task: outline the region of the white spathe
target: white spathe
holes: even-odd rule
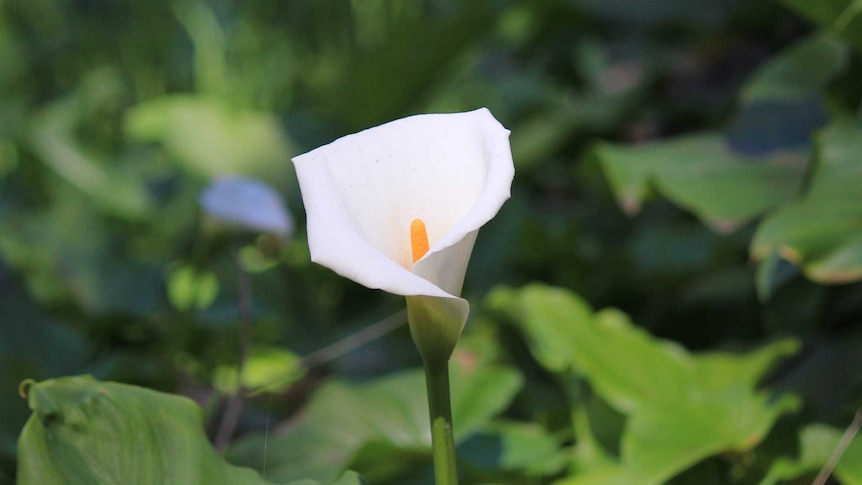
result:
[[[469,306],[459,295],[478,229],[495,215],[509,196],[514,170],[507,131],[486,108],[464,113],[416,115],[391,122],[344,137],[293,159],[307,214],[309,244],[312,260],[370,288],[380,289],[398,295],[431,297],[450,307],[446,313],[465,323]],[[430,246],[428,253],[413,265],[411,254],[410,222],[418,217],[426,224]]]

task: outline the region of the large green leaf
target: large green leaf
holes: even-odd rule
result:
[[[814,36],[803,39],[772,58],[748,80],[742,92],[743,103],[766,99],[775,100],[794,100],[803,99],[821,92],[836,75],[844,69],[849,57],[849,49],[836,39],[824,36]]]
[[[800,436],[799,455],[797,460],[779,459],[774,462],[767,475],[760,485],[774,485],[783,480],[792,480],[803,475],[816,473],[822,468],[836,448],[842,436],[842,431],[824,425],[816,424],[808,426],[801,431]],[[836,465],[833,474],[845,485],[862,485],[862,438],[856,437],[846,449]]]
[[[27,378],[49,378],[73,370],[81,370],[90,362],[92,350],[82,334],[62,324],[39,309],[21,288],[6,286],[0,296],[0,370],[0,414],[0,462],[7,460],[14,464],[17,438],[29,415],[26,404],[17,398],[17,384]]]
[[[662,194],[676,204],[693,212],[714,230],[725,232],[732,230],[766,211],[790,200],[798,190],[804,169],[803,159],[796,155],[784,153],[760,160],[733,152],[726,144],[721,135],[705,133],[641,146],[626,146],[602,143],[594,151],[621,206],[631,215],[638,212],[652,185]]]
[[[230,107],[217,99],[191,95],[173,95],[159,98],[143,103],[130,110],[126,119],[126,129],[131,138],[136,140],[159,142],[172,157],[190,171],[207,176],[238,173],[261,176],[265,178],[269,175],[281,176],[293,152],[275,117],[269,113],[255,112]]]
[[[535,423],[505,421],[495,423],[462,446],[459,450],[463,463],[476,468],[492,470],[511,470],[518,471],[528,476],[545,476],[557,474],[566,467],[570,458],[569,450],[562,447],[559,438],[551,435],[543,428]]]
[[[255,471],[230,465],[220,457],[203,433],[200,410],[190,399],[123,384],[97,381],[88,376],[53,379],[30,385],[27,389],[29,405],[33,412],[22,433],[19,442],[18,480],[21,485],[82,484],[183,484],[240,484],[247,485],[271,483],[265,480]],[[361,483],[354,474],[343,479],[339,484]],[[317,483],[303,481],[295,485]]]
[[[317,391],[300,420],[294,425],[268,437],[260,436],[243,440],[229,452],[232,461],[258,467],[264,449],[268,450],[266,468],[268,477],[282,481],[308,477],[327,482],[357,459],[356,469],[373,482],[404,471],[417,461],[429,461],[431,456],[429,419],[423,371],[418,369],[400,373],[363,384],[352,384],[335,380]],[[452,407],[456,442],[460,442],[482,429],[507,406],[521,385],[521,376],[512,368],[490,365],[469,366],[453,360],[451,367],[452,387]]]
[[[725,133],[703,133],[657,142],[644,146],[599,145],[595,152],[622,207],[629,213],[637,213],[651,186],[674,203],[693,212],[718,232],[731,230],[791,200],[800,189],[806,165],[805,149],[810,141],[812,130],[826,123],[822,91],[847,65],[849,51],[840,41],[824,36],[811,36],[800,41],[775,56],[749,79],[741,94],[742,108]]]
[[[755,387],[766,371],[780,358],[796,350],[795,341],[780,341],[746,354],[714,353],[695,355],[675,344],[655,339],[631,324],[626,315],[616,310],[607,310],[594,314],[580,298],[565,290],[531,284],[521,290],[498,289],[488,298],[491,305],[510,314],[523,330],[533,353],[540,362],[557,372],[569,370],[583,375],[600,395],[628,418],[621,440],[621,456],[618,463],[603,463],[566,480],[566,484],[611,483],[650,484],[663,482],[706,457],[729,450],[744,451],[753,448],[764,438],[779,415],[795,407],[798,403],[790,396],[776,397]]]
[[[862,203],[862,164],[859,159],[862,152],[862,130],[855,123],[841,122],[828,126],[818,137],[817,163],[810,188],[804,199],[788,205],[775,214],[767,218],[759,227],[751,246],[751,255],[760,261],[767,258],[776,251],[784,258],[799,266],[813,280],[825,283],[840,283],[858,280],[862,275]]]

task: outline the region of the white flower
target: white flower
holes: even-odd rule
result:
[[[479,228],[494,216],[509,196],[514,170],[507,130],[485,108],[465,113],[417,115],[398,120],[342,138],[293,159],[307,213],[309,244],[312,260],[368,287],[406,296],[411,313],[420,308],[429,313],[457,339],[469,313],[469,304],[459,297],[466,269]],[[427,231],[427,252],[415,262],[412,253],[415,244],[422,253],[422,234],[411,237],[411,225],[415,219],[422,220]],[[411,330],[417,335],[411,315]]]

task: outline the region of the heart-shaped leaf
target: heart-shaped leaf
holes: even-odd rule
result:
[[[779,341],[747,354],[714,353],[695,355],[675,344],[656,339],[631,324],[627,316],[617,310],[606,310],[594,314],[583,300],[568,291],[539,285],[530,285],[520,290],[498,289],[488,297],[490,305],[508,314],[521,327],[536,358],[555,372],[571,371],[584,376],[601,396],[628,418],[621,440],[621,456],[618,463],[606,463],[605,458],[596,466],[563,482],[567,484],[612,483],[639,485],[661,483],[706,457],[729,450],[743,451],[751,449],[761,441],[781,414],[796,407],[797,400],[789,396],[776,397],[757,388],[757,383],[774,363],[797,348],[796,341]]]
[[[200,410],[190,399],[129,385],[97,381],[89,376],[60,378],[32,384],[27,389],[29,405],[33,412],[19,439],[18,482],[22,485],[81,484],[201,485],[230,484],[244,485],[269,484],[256,471],[228,464],[212,447],[203,432]],[[338,485],[358,484],[362,483],[354,473],[339,480]],[[293,485],[320,485],[316,482],[303,480]]]

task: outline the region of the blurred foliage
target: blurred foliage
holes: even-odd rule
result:
[[[382,483],[387,479],[402,476],[418,463],[429,463],[431,458],[431,437],[428,422],[428,409],[423,370],[416,369],[402,372],[359,385],[331,381],[318,390],[297,422],[280,432],[251,436],[240,441],[227,455],[232,461],[249,466],[257,466],[265,449],[267,476],[281,482],[302,478],[312,478],[325,482],[333,481],[340,471],[349,467],[359,471],[372,483]],[[481,343],[467,340],[456,352],[452,373],[452,407],[456,442],[462,442],[487,426],[495,416],[505,409],[522,384],[519,372],[506,366],[491,363],[478,352],[464,348]],[[489,346],[493,342],[481,342]]]
[[[66,467],[63,454],[29,461],[47,448],[37,429],[56,431],[61,448],[128,452],[124,436],[99,437],[114,426],[85,410],[106,391],[116,418],[165,427],[215,469],[235,470],[209,448],[231,406],[227,395],[242,386],[250,391],[225,458],[258,469],[266,480],[335,480],[349,467],[375,483],[423,484],[432,473],[418,356],[404,325],[369,342],[361,331],[404,307],[400,299],[359,287],[309,262],[301,200],[288,158],[337,137],[412,113],[489,108],[511,132],[517,173],[512,198],[480,235],[464,287],[473,312],[453,366],[455,421],[463,483],[527,484],[562,483],[810,483],[862,402],[862,247],[859,196],[862,143],[862,3],[856,0],[543,0],[274,2],[218,0],[85,1],[4,0],[0,13],[0,484]],[[255,209],[228,202],[231,231],[213,222],[212,210],[200,205],[205,189],[226,176],[244,176],[265,186],[267,214],[296,219],[294,235],[257,233]],[[839,483],[860,484],[858,436],[834,471]],[[250,340],[246,365],[237,366],[238,342]],[[32,415],[17,389],[29,378]],[[352,473],[338,483],[359,483]]]

